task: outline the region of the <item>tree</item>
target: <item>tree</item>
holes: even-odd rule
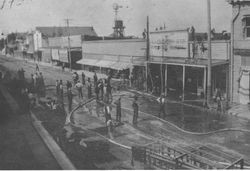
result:
[[[14,44],[16,41],[16,34],[14,33],[9,34],[7,36],[8,42],[10,42]]]
[[[5,46],[5,44],[4,39],[0,39],[0,50],[2,50]]]

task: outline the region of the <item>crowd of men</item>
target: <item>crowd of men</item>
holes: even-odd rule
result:
[[[72,88],[74,87],[77,92],[77,95],[80,100],[84,99],[83,98],[83,93],[84,89],[82,88],[86,87],[88,100],[94,97],[95,97],[97,102],[98,103],[102,104],[105,118],[105,120],[108,132],[112,138],[112,135],[111,133],[114,126],[114,121],[113,123],[111,115],[112,107],[112,100],[113,102],[112,94],[111,77],[109,76],[105,79],[98,79],[98,77],[96,73],[94,73],[93,79],[93,83],[91,82],[91,78],[85,76],[84,72],[81,73],[81,79],[77,72],[72,73],[72,82],[68,80],[66,83],[67,96],[68,102],[68,111],[71,112],[72,110],[72,105],[73,97]],[[63,104],[63,84],[62,80],[56,80],[56,92],[58,99],[59,104]],[[119,97],[114,103],[116,106],[116,123],[119,124],[121,123],[121,97]],[[136,125],[137,123],[138,114],[139,108],[137,101],[137,97],[135,97],[132,106],[134,110],[133,124]]]
[[[71,112],[72,110],[73,95],[72,88],[74,87],[77,91],[79,100],[83,99],[83,88],[86,87],[87,91],[87,96],[89,100],[95,96],[97,103],[102,104],[107,127],[109,135],[112,137],[111,133],[114,126],[114,123],[111,116],[113,98],[112,99],[112,94],[111,77],[109,76],[105,79],[99,79],[95,72],[93,78],[93,83],[91,82],[91,78],[85,76],[85,75],[82,71],[81,75],[81,79],[77,72],[74,72],[72,76],[73,77],[73,81],[68,80],[65,84],[68,103],[68,111]],[[25,77],[25,72],[23,68],[22,68],[17,71],[18,81],[18,85],[21,87],[20,90],[25,103],[26,108],[29,109],[30,105],[35,103],[35,98],[30,96],[36,94],[38,98],[45,97],[46,93],[45,88],[44,78],[42,72],[40,72],[38,64],[36,64],[34,73],[31,74],[30,80],[29,84],[26,84]],[[60,105],[64,110],[64,85],[63,80],[56,80],[56,90],[57,100],[53,99],[49,102],[51,109],[55,109],[55,106]],[[115,123],[122,123],[121,116],[122,118],[122,114],[121,105],[122,107],[121,95],[113,104],[116,105],[116,116]],[[139,110],[138,97],[135,95],[132,105],[134,112],[132,123],[136,126],[137,124]],[[161,105],[161,112],[165,113],[163,105],[163,100],[161,97],[160,101]],[[93,96],[93,89],[95,94]],[[30,99],[33,99],[31,103]]]

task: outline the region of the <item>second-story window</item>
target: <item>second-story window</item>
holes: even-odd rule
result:
[[[250,17],[247,17],[246,20],[246,37],[250,37]]]
[[[243,30],[243,34],[245,38],[250,38],[250,16],[245,16],[243,19],[243,28],[244,26]]]

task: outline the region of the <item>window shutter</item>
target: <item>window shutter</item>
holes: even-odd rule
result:
[[[246,18],[245,16],[242,20],[242,27],[245,27],[246,25]]]
[[[246,33],[246,18],[245,16],[242,20],[242,33],[244,39],[246,36],[245,37]]]
[[[244,39],[246,36],[246,27],[243,27],[242,30],[242,34]]]

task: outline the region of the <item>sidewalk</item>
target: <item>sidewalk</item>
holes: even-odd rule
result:
[[[5,148],[6,153],[2,153],[1,162],[3,162],[0,167],[0,169],[12,169],[37,170],[35,169],[44,170],[52,170],[56,169],[57,170],[61,169],[43,141],[37,133],[31,123],[31,119],[27,113],[22,114],[20,110],[19,106],[15,100],[4,87],[0,84],[0,89],[1,93],[12,110],[8,115],[12,114],[11,119],[8,124],[4,127],[7,134],[11,134],[1,140],[1,143],[9,144],[8,150]],[[9,162],[2,158],[5,157],[9,158]],[[3,145],[0,147],[3,148]]]

